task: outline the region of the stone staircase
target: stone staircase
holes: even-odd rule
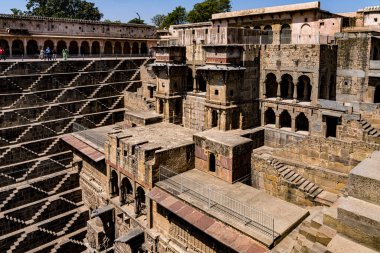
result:
[[[15,62],[13,63],[3,71],[0,73],[0,75],[6,75],[6,73],[16,66],[18,63],[19,62]]]
[[[316,198],[317,196],[323,192],[323,189],[308,180],[301,175],[296,172],[288,166],[282,163],[276,159],[268,160],[268,161],[277,171],[279,176],[284,180],[290,184],[294,186],[305,193],[312,198]]]
[[[25,231],[13,244],[11,247],[6,253],[13,253],[19,245],[28,235],[27,231],[26,233]]]
[[[89,68],[95,63],[95,60],[93,60],[89,62],[85,67],[80,70],[80,72],[84,72]]]
[[[34,223],[37,218],[41,216],[39,215],[42,215],[43,212],[50,206],[51,202],[49,199],[44,203],[44,204],[34,215],[30,220],[30,224]]]
[[[380,130],[375,129],[372,125],[365,120],[361,119],[362,120],[358,120],[358,121],[361,125],[364,130],[364,132],[368,135],[372,137],[379,138],[380,138]]]
[[[45,151],[39,154],[39,156],[43,156],[47,154],[60,140],[60,138],[56,138],[46,149]]]
[[[57,61],[55,62],[45,70],[42,72],[40,73],[44,74],[47,74],[48,73],[61,62],[59,61]]]
[[[26,90],[25,88],[25,91],[30,92],[31,92],[34,87],[39,83],[44,76],[45,75],[40,75],[37,79],[37,80],[32,83]]]
[[[107,77],[100,82],[100,83],[104,84],[105,83],[113,76],[116,71],[121,65],[122,64],[123,64],[125,60],[124,59],[120,61],[107,76]]]

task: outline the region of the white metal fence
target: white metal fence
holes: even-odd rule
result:
[[[185,193],[191,195],[204,202],[207,203],[209,209],[215,209],[245,225],[260,232],[274,241],[277,235],[274,230],[274,218],[270,215],[261,210],[245,204],[237,200],[220,193],[211,185],[206,185],[196,182],[182,174],[178,174],[167,168],[160,166],[159,171],[159,181],[163,183],[168,187],[172,189],[172,194],[180,194]],[[172,177],[176,176],[176,178]]]

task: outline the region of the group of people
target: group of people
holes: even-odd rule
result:
[[[45,49],[41,49],[39,57],[42,60],[46,60],[50,61],[52,60],[56,60],[57,54],[55,50],[56,49],[51,50],[50,47],[48,47],[44,50]]]

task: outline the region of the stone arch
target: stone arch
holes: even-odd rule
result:
[[[98,41],[94,41],[92,42],[91,53],[93,55],[99,55],[101,52],[100,47],[100,43]]]
[[[273,109],[269,107],[265,112],[264,117],[264,125],[268,125],[271,124],[275,125],[276,123],[276,117],[275,113]]]
[[[24,46],[22,41],[20,40],[14,40],[12,43],[12,56],[20,56],[24,54]]]
[[[27,43],[27,55],[28,55],[32,56],[37,55],[39,54],[39,50],[37,41],[33,40],[29,40]]]
[[[0,40],[0,47],[4,49],[7,56],[8,55],[9,55],[10,50],[9,49],[9,44],[7,40],[1,39]]]
[[[297,99],[305,101],[311,101],[312,86],[311,85],[309,76],[303,75],[298,78],[297,93]]]
[[[131,54],[131,47],[129,42],[126,42],[124,43],[123,54],[127,55]]]
[[[263,44],[272,44],[273,42],[273,33],[272,26],[268,25],[267,24],[264,28],[262,40]]]
[[[135,55],[139,54],[139,47],[137,42],[134,42],[132,45],[132,54]]]
[[[112,55],[113,54],[112,43],[110,41],[106,41],[105,43],[104,50],[104,54],[108,55]]]
[[[114,54],[121,55],[122,53],[122,47],[120,42],[118,41],[115,42],[114,50]]]
[[[284,110],[280,115],[280,128],[291,128],[291,116],[287,110]]]
[[[305,114],[302,112],[298,114],[295,121],[296,125],[295,127],[296,131],[309,131],[309,121]]]
[[[280,96],[281,98],[292,99],[293,96],[294,86],[293,80],[292,76],[288,74],[284,74],[281,78],[280,92],[281,94]]]
[[[90,53],[90,48],[89,43],[88,41],[84,41],[81,43],[80,50],[81,55],[89,55]]]
[[[145,204],[145,190],[140,186],[139,186],[136,191],[136,205],[137,209],[136,207],[138,213],[140,213],[143,208],[144,208]]]
[[[309,24],[305,24],[301,26],[300,37],[299,42],[302,44],[310,44],[312,40],[312,30],[310,25]]]
[[[145,42],[142,42],[141,45],[141,54],[148,54],[148,50],[147,45]]]
[[[68,48],[67,47],[67,46],[65,41],[60,40],[59,42],[58,40],[57,47],[57,54],[60,54],[61,55],[63,50]]]
[[[69,45],[69,54],[74,55],[78,55],[79,51],[78,43],[75,41],[71,41]]]
[[[118,177],[118,175],[116,171],[114,170],[112,170],[111,175],[110,181],[111,191],[110,191],[112,196],[119,195]]]
[[[291,28],[289,24],[283,24],[281,28],[280,36],[281,42],[281,44],[290,44],[291,42],[291,38],[292,32]]]
[[[374,103],[380,103],[380,85],[379,85],[375,87],[374,98]]]
[[[44,49],[48,48],[49,47],[52,51],[54,48],[54,42],[51,40],[47,40],[45,41],[44,42]]]
[[[265,94],[267,98],[277,97],[277,91],[278,87],[277,82],[276,75],[272,73],[268,73],[270,74],[267,74],[265,82],[266,94]]]
[[[133,189],[132,185],[130,181],[127,177],[125,177],[122,179],[121,186],[121,202],[125,203],[133,194]]]

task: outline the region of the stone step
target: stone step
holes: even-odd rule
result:
[[[380,151],[375,151],[368,158],[364,160],[360,163],[350,172],[348,182],[346,187],[348,195],[353,197],[374,203],[380,206]]]
[[[311,223],[311,227],[316,228],[314,229],[319,229],[323,224],[323,213],[318,213],[317,215],[312,218]]]
[[[315,243],[314,243],[312,247],[309,250],[308,248],[308,253],[328,253],[328,251],[327,247],[317,242]]]
[[[318,230],[316,237],[317,242],[325,246],[327,246],[335,235],[337,234],[337,231],[325,225],[322,225]]]
[[[379,252],[372,249],[366,247],[347,238],[341,235],[338,234],[334,236],[334,237],[328,245],[327,248],[330,251],[328,252],[337,253],[374,253]]]
[[[356,198],[350,197],[342,198],[337,210],[337,217],[339,224],[338,229],[337,229],[339,233],[354,240],[359,243],[363,244],[376,249],[380,251],[380,206],[375,204],[370,203]]]

